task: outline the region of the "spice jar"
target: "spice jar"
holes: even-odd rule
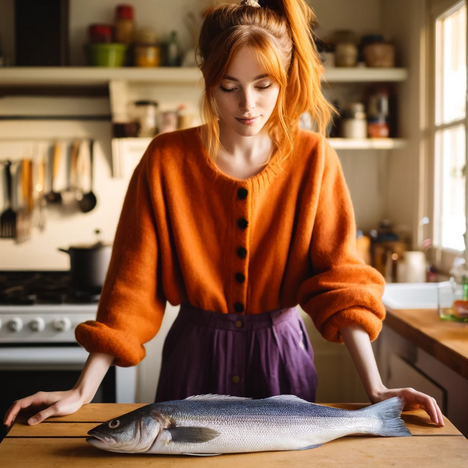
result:
[[[342,134],[343,138],[363,139],[367,137],[367,122],[366,118],[365,107],[363,103],[357,102],[356,103],[352,103],[347,107],[344,118],[342,122]]]
[[[350,42],[343,42],[336,45],[335,54],[335,65],[338,67],[355,67],[357,63],[358,51],[357,44]]]
[[[88,29],[89,43],[112,43],[112,26],[104,24],[91,24]]]
[[[115,33],[115,42],[127,44],[131,44],[133,42],[134,30],[134,10],[132,6],[128,5],[118,5],[116,8]]]
[[[157,34],[150,28],[143,28],[138,31],[136,38],[136,44],[134,50],[134,65],[140,67],[158,67],[160,64],[160,49],[157,43]]]

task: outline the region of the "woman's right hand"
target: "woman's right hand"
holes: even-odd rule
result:
[[[27,420],[29,425],[35,425],[52,416],[61,416],[71,414],[80,409],[83,404],[87,403],[83,398],[82,394],[76,389],[66,391],[48,392],[40,392],[16,401],[9,409],[5,415],[4,420],[4,424],[9,428],[13,423],[21,410],[32,409],[47,408],[41,410]]]
[[[40,392],[25,398],[15,401],[4,416],[4,424],[9,427],[15,420],[20,411],[27,409],[40,410],[28,420],[28,425],[35,425],[52,416],[61,416],[71,414],[79,410],[81,406],[92,401],[97,391],[99,386],[113,361],[115,357],[102,353],[92,352],[88,357],[77,383],[73,389],[67,391],[45,392]]]

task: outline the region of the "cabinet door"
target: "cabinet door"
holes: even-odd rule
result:
[[[387,382],[387,386],[393,388],[406,387],[410,387],[434,397],[439,406],[445,414],[446,394],[446,390],[435,383],[428,377],[399,356],[393,353],[391,353],[389,361],[389,377]]]

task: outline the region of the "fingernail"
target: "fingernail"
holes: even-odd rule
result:
[[[35,423],[37,421],[33,418],[31,418],[28,420],[28,424],[31,425]]]

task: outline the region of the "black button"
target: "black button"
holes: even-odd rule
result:
[[[237,220],[237,224],[240,229],[246,229],[248,225],[248,221],[244,218],[240,218]]]
[[[239,258],[244,259],[245,259],[247,254],[247,250],[243,247],[239,247],[237,250],[237,254]]]
[[[234,305],[234,307],[235,311],[240,313],[244,311],[244,305],[242,303],[238,302],[237,301]]]
[[[243,187],[242,187],[238,189],[237,195],[239,199],[244,200],[245,200],[248,194],[248,190]]]
[[[239,283],[243,283],[245,280],[245,275],[241,273],[236,273],[235,276],[237,282]]]

